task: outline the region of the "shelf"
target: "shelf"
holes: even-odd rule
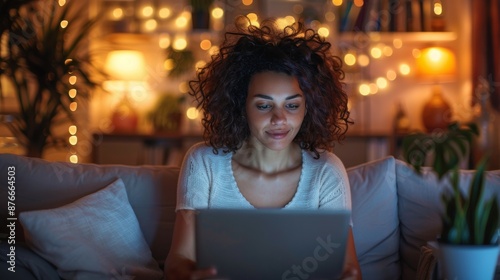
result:
[[[451,42],[457,40],[457,34],[454,32],[371,32],[367,33],[361,32],[345,32],[343,33],[339,33],[339,40],[347,42],[364,41],[368,40],[372,43],[381,42],[391,42],[395,39],[399,39],[405,42]]]

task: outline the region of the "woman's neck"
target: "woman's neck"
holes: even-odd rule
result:
[[[287,149],[276,151],[267,148],[261,145],[257,145],[247,142],[245,142],[241,148],[234,153],[233,159],[239,164],[245,167],[268,174],[278,173],[296,168],[302,164],[302,158],[301,149],[298,144],[292,143]]]

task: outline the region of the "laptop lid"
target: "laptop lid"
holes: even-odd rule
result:
[[[205,209],[196,211],[195,225],[196,251],[197,264],[199,268],[215,266],[218,272],[216,279],[288,279],[292,280],[307,279],[338,279],[342,273],[350,216],[350,211],[324,210],[304,210],[254,209],[250,210],[238,209]]]

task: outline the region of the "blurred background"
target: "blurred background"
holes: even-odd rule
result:
[[[179,165],[186,150],[194,143],[202,140],[201,116],[188,95],[188,81],[194,78],[197,68],[202,67],[218,50],[224,31],[234,23],[237,15],[245,15],[257,26],[263,19],[274,17],[278,28],[299,21],[316,30],[332,45],[332,51],[342,59],[345,73],[345,86],[354,123],[343,142],[335,145],[335,151],[348,167],[389,155],[401,158],[401,142],[405,135],[417,131],[439,135],[451,122],[476,122],[482,133],[470,151],[470,160],[462,166],[468,168],[486,151],[493,152],[490,168],[500,168],[500,132],[499,125],[500,95],[499,22],[492,14],[499,12],[499,1],[445,0],[156,0],[92,0],[87,2],[73,0],[39,1],[3,1],[2,13],[11,21],[2,24],[2,57],[0,113],[0,152],[23,154],[55,161],[132,164],[162,164]]]

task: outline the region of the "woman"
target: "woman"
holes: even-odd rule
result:
[[[330,44],[322,39],[312,30],[306,30],[300,25],[290,26],[280,31],[274,28],[272,20],[262,23],[261,28],[250,26],[246,29],[240,27],[234,32],[227,32],[219,53],[199,72],[196,80],[190,82],[191,92],[204,112],[203,124],[206,143],[195,144],[186,155],[179,180],[174,235],[165,270],[167,279],[199,279],[216,275],[215,268],[196,270],[194,240],[194,209],[205,208],[224,208],[351,209],[349,185],[344,166],[331,151],[334,143],[342,138],[350,124],[346,93],[342,89],[340,81],[343,76],[340,60],[330,53]],[[343,278],[362,279],[355,252],[352,231],[350,229]]]

